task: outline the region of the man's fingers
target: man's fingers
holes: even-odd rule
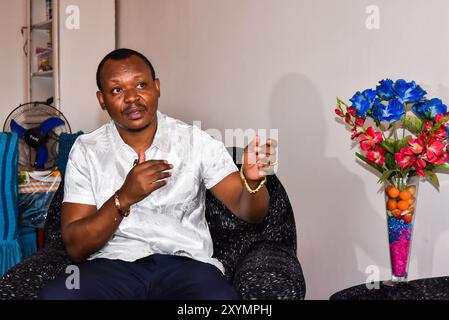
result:
[[[260,147],[260,153],[267,154],[272,154],[277,152],[277,144],[271,144],[267,143]]]
[[[153,183],[159,180],[165,179],[171,176],[172,174],[173,173],[166,171],[162,171],[164,172],[158,172],[154,174],[149,177],[147,182],[152,184]]]
[[[255,137],[250,144],[249,143],[248,149],[250,152],[254,152],[257,153],[258,151],[259,146],[260,142],[260,138],[257,134]]]
[[[173,169],[173,165],[169,164],[157,164],[146,168],[145,167],[142,173],[147,179],[153,179],[151,178],[154,174],[155,175],[157,176],[159,173],[167,171]]]
[[[268,148],[262,147],[260,152],[258,156],[260,158],[272,156],[277,154],[277,150],[274,148]]]
[[[273,139],[267,139],[265,144],[270,146],[271,147],[276,148],[277,146],[277,141]]]
[[[255,146],[258,147],[260,143],[260,139],[259,135],[256,135],[254,141]]]
[[[273,156],[276,156],[277,152],[277,141],[273,139],[267,139],[264,145],[260,145],[260,136],[256,135],[252,142],[248,146],[248,150],[246,159],[246,163],[252,165],[256,164],[262,159]]]
[[[167,164],[167,165],[169,164],[167,160],[156,160],[152,159],[152,160],[145,161],[142,165],[143,167],[148,168],[158,165],[162,165]]]
[[[150,188],[150,192],[153,192],[158,189],[166,185],[167,184],[167,180],[159,180],[157,181],[152,183]]]
[[[265,164],[272,165],[276,164],[277,158],[277,156],[276,155],[272,155],[267,157],[265,156],[261,156],[259,159],[258,164]]]

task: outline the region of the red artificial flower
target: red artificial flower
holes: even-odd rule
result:
[[[425,176],[424,170],[423,170],[426,166],[427,165],[425,160],[425,156],[426,155],[422,154],[418,156],[417,157],[413,166],[416,170],[417,174],[421,176]]]
[[[336,108],[335,111],[335,112],[338,116],[343,117],[344,116],[343,112],[340,108]]]
[[[355,119],[355,124],[358,126],[363,126],[365,122],[365,119],[363,118],[359,118]]]
[[[427,140],[428,135],[424,132],[420,132],[419,134],[421,138],[425,140],[426,138]]]
[[[434,119],[435,123],[438,123],[441,119],[442,118],[445,116],[442,114],[437,114]]]
[[[376,145],[373,149],[368,151],[366,155],[368,162],[378,164],[376,165],[382,166],[382,165],[385,161],[385,150],[377,146]]]
[[[352,130],[353,134],[351,135],[351,139],[355,139],[357,137],[362,133],[363,133],[363,132],[362,128],[361,128],[356,125],[355,125]]]
[[[349,113],[347,113],[345,117],[345,122],[349,124],[351,124],[351,118]]]
[[[424,143],[422,139],[411,139],[407,141],[410,146],[410,151],[414,154],[420,154],[423,152],[424,148]]]
[[[356,116],[356,109],[352,107],[347,107],[347,112],[354,117]]]
[[[426,131],[429,131],[432,127],[432,125],[431,121],[426,121],[425,126]]]
[[[360,134],[359,138],[360,144],[362,150],[366,151],[370,149],[375,145],[383,141],[382,134],[381,132],[376,132],[374,128],[370,127],[366,130],[365,134]]]
[[[416,173],[420,176],[425,177],[425,171],[424,173],[423,169],[419,168],[416,168]]]
[[[416,168],[420,168],[422,169],[426,167],[426,162],[424,156],[420,155],[422,156],[418,156],[415,161],[414,166]]]
[[[444,149],[445,145],[440,141],[435,139],[436,138],[430,138],[427,147],[426,154],[426,158],[429,163],[436,164],[440,164],[444,163],[444,156],[443,158]]]
[[[406,147],[403,148],[402,147],[399,153],[395,153],[395,159],[400,168],[403,169],[405,168],[413,165],[415,161],[415,157],[413,156],[413,152],[410,151],[410,148]]]
[[[444,129],[439,129],[434,132],[434,136],[439,139],[443,139],[447,137],[446,130]]]

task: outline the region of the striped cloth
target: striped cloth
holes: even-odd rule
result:
[[[58,170],[48,171],[21,171],[19,175],[18,190],[19,194],[18,203],[19,212],[17,221],[18,225],[18,240],[21,249],[22,259],[25,259],[41,248],[37,243],[39,232],[43,230],[47,213],[54,195],[61,181],[61,175]]]
[[[8,133],[0,132],[0,277],[11,267],[20,262],[21,258],[20,248],[17,239],[18,194],[18,136],[13,133]]]
[[[27,194],[47,192],[55,193],[57,190],[61,181],[61,173],[57,170],[52,171],[48,170],[46,171],[36,171],[32,172],[26,171],[21,171],[19,174],[19,194]]]

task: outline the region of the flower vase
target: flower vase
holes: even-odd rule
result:
[[[391,283],[407,282],[408,269],[412,239],[414,220],[416,210],[419,181],[418,175],[406,178],[391,178],[392,182],[387,182],[385,188],[385,194],[389,248],[392,274],[391,279]]]

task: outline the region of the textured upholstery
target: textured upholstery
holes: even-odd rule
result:
[[[219,201],[208,191],[206,199],[206,214],[214,244],[214,256],[220,260],[225,267],[226,275],[242,295],[243,299],[303,299],[305,295],[305,283],[300,264],[296,255],[296,231],[293,213],[287,194],[276,176],[270,176],[266,184],[270,194],[270,206],[268,215],[261,224],[255,225],[249,224],[237,218]],[[0,281],[0,299],[35,299],[40,288],[59,273],[64,272],[65,268],[70,262],[64,250],[60,232],[60,211],[63,194],[62,184],[56,194],[48,214],[45,227],[46,237],[46,248],[9,270]]]

